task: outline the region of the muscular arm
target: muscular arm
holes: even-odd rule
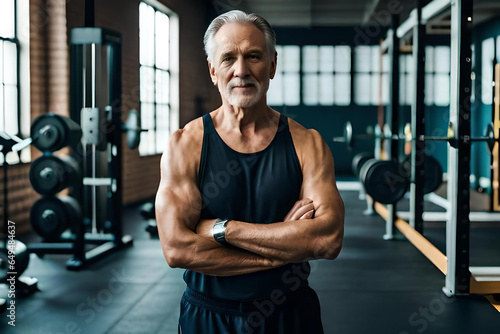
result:
[[[169,142],[169,146],[162,157],[161,166],[161,179],[159,188],[157,193],[155,206],[160,240],[165,258],[171,267],[180,267],[211,275],[227,276],[254,272],[272,268],[283,264],[282,261],[269,259],[261,255],[254,254],[243,249],[234,249],[223,247],[214,241],[197,235],[194,231],[200,217],[202,202],[201,196],[196,183],[196,174],[201,142],[182,129],[173,134]]]
[[[279,260],[288,263],[321,258],[332,259],[337,257],[342,246],[343,236],[344,209],[342,200],[337,190],[335,182],[333,157],[327,145],[316,131],[299,128],[300,140],[294,141],[302,168],[303,180],[301,199],[311,198],[315,210],[314,217],[307,215],[303,216],[304,219],[287,221],[270,224],[254,224],[238,221],[230,221],[227,226],[226,233],[226,240],[232,245],[267,258]],[[199,234],[210,238],[210,231],[213,221],[202,221],[197,230]],[[304,214],[312,207],[304,200],[298,203],[298,210],[303,210],[299,214]]]

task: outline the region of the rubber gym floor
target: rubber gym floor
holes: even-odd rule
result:
[[[385,222],[378,216],[364,216],[365,203],[358,199],[358,191],[340,191],[346,207],[344,247],[336,261],[323,260],[312,262],[311,286],[316,290],[320,299],[325,333],[354,334],[362,333],[391,334],[435,333],[472,334],[500,333],[500,313],[482,296],[447,298],[441,291],[444,281],[444,275],[406,240],[384,241]],[[65,267],[66,255],[47,255],[41,259],[33,255],[25,275],[38,278],[40,291],[23,299],[16,299],[16,327],[9,326],[4,313],[0,326],[0,333],[42,333],[46,334],[75,333],[176,333],[180,299],[184,288],[181,269],[170,269],[164,260],[158,239],[152,239],[144,229],[145,223],[139,214],[138,205],[125,208],[125,232],[134,237],[134,246],[115,253],[79,272],[67,271]],[[471,265],[500,265],[500,223],[484,223],[471,226]],[[444,224],[434,223],[425,225],[425,236],[444,252],[445,245]],[[26,235],[20,238],[24,242],[35,240],[36,236]],[[434,206],[426,204],[426,209],[437,210]]]

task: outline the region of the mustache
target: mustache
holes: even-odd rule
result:
[[[250,86],[248,85],[258,86],[258,82],[250,78],[233,78],[228,84],[228,89],[232,89],[233,87],[240,86]]]

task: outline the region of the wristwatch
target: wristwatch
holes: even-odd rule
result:
[[[212,235],[215,240],[221,244],[226,245],[227,243],[225,236],[226,229],[227,223],[230,221],[223,219],[217,218],[213,226],[212,231]]]

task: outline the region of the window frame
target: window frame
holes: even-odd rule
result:
[[[30,137],[31,117],[30,84],[30,19],[29,0],[12,0],[13,6],[13,25],[14,23],[13,37],[0,36],[0,40],[2,44],[2,63],[0,66],[4,67],[3,52],[3,47],[4,43],[13,43],[16,48],[16,65],[15,74],[16,80],[15,87],[17,94],[15,100],[17,105],[16,114],[16,127],[14,131],[7,129],[6,122],[8,114],[5,110],[5,100],[1,100],[2,106],[2,112],[0,115],[3,119],[3,126],[0,131],[4,131],[11,136],[14,136],[20,139]],[[31,162],[31,150],[29,146],[18,152],[8,152],[6,159],[10,165],[22,164]],[[2,93],[4,93],[5,83],[2,73],[1,83]],[[4,163],[4,157],[0,156],[0,162]]]
[[[3,127],[0,131],[4,131],[10,135],[14,135],[18,136],[22,133],[21,128],[21,108],[20,85],[20,61],[21,57],[20,54],[21,44],[18,38],[18,29],[17,4],[17,0],[12,0],[14,13],[13,23],[14,27],[13,38],[8,37],[0,36],[0,40],[2,44],[1,53],[2,62],[0,66],[2,66],[2,76],[0,80],[3,97],[2,101],[2,109]],[[16,81],[15,86],[17,93],[16,100],[17,108],[16,113],[17,121],[15,133],[6,128],[6,123],[7,113],[5,109],[5,90],[6,84],[4,80],[4,76],[5,72],[4,69],[5,59],[4,55],[5,49],[4,47],[6,42],[15,44],[16,50],[16,67],[15,71]]]
[[[337,44],[333,45],[325,44],[309,44],[305,45],[297,44],[281,44],[276,46],[278,53],[278,66],[275,77],[270,84],[270,91],[268,91],[268,104],[273,107],[292,107],[301,106],[314,107],[318,106],[323,107],[330,107],[334,106],[345,107],[353,104],[352,91],[353,73],[352,54],[353,46],[346,44]],[[325,73],[332,74],[334,85],[338,76],[348,74],[350,79],[349,96],[349,103],[342,102],[338,104],[338,99],[336,99],[334,91],[332,89],[333,99],[333,103],[329,104],[321,103],[320,94],[318,91],[318,102],[313,104],[306,103],[304,96],[305,92],[304,87],[304,83],[306,75],[316,75],[319,84],[320,76]],[[304,68],[304,49],[308,47],[314,47],[318,49],[318,55],[322,47],[333,47],[334,59],[333,70],[328,72],[323,72],[318,66],[318,70],[314,72],[307,72]],[[283,80],[285,74],[294,74],[298,75],[298,103],[287,103],[285,95],[285,91],[289,91],[285,87],[285,80]],[[338,47],[349,47],[349,70],[343,71],[338,71],[335,66],[335,59]],[[283,68],[283,62],[286,62],[286,55],[284,51],[287,47],[298,48],[298,69],[293,71]],[[282,103],[274,103],[275,99],[280,100]],[[279,97],[269,95],[279,95]],[[321,60],[318,57],[318,62]],[[280,83],[276,86],[277,82]]]
[[[141,18],[139,15],[139,76],[140,88],[139,101],[141,113],[141,126],[149,131],[141,133],[141,142],[139,146],[139,155],[143,157],[161,154],[166,146],[168,138],[173,132],[179,128],[179,83],[178,26],[178,18],[177,14],[157,1],[149,0],[142,0],[139,3],[138,9],[143,4],[152,8],[154,12],[153,35],[149,37],[153,39],[153,64],[143,64],[141,61]],[[157,53],[156,41],[157,33],[156,19],[157,13],[165,14],[168,18],[168,63],[167,68],[159,67],[156,57]],[[163,83],[167,88],[165,94],[161,100],[157,96],[158,79],[157,75],[160,71],[168,77],[168,83]],[[158,124],[158,110],[160,107],[168,110],[168,114],[165,119],[166,129],[162,129],[162,124]],[[152,122],[152,128],[147,126],[144,104],[152,104],[152,117],[148,120]],[[141,72],[146,68],[151,70],[153,74],[152,81],[143,82]],[[154,97],[152,101],[144,102],[143,95],[145,87],[152,88],[152,92],[148,92]],[[163,145],[158,142],[162,141]]]

